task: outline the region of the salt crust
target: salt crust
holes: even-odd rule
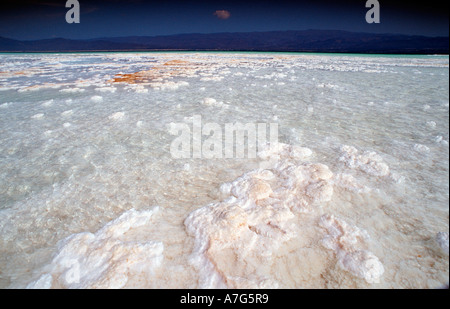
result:
[[[215,99],[211,98],[205,98],[204,100],[203,98],[202,104],[206,106],[222,107],[224,104],[223,102],[219,102]]]
[[[257,267],[264,260],[269,260],[286,241],[302,238],[302,232],[294,222],[303,213],[320,215],[320,206],[332,199],[333,191],[333,174],[326,165],[306,162],[306,160],[312,153],[310,149],[278,143],[259,153],[259,157],[265,161],[264,167],[245,174],[234,181],[221,186],[221,191],[225,198],[220,202],[211,204],[196,210],[189,215],[185,221],[187,232],[195,238],[195,246],[190,262],[199,271],[201,288],[277,288],[281,285],[273,276],[269,266]],[[338,262],[344,270],[371,283],[378,282],[384,270],[378,258],[365,249],[367,235],[359,229],[328,215],[319,220],[322,229],[325,248],[333,250]]]
[[[99,87],[94,90],[100,92],[104,93],[106,92],[115,93],[117,89],[118,88],[113,87]]]
[[[41,104],[41,106],[45,107],[49,107],[53,104],[54,100],[52,99],[47,101],[46,101]]]
[[[123,119],[123,118],[125,115],[125,113],[123,112],[117,112],[113,114],[108,117],[110,120],[114,120],[117,121]]]
[[[81,233],[70,236],[59,243],[57,253],[50,265],[45,267],[45,272],[35,281],[29,284],[27,288],[38,289],[56,287],[82,289],[88,288],[111,289],[123,288],[131,276],[144,273],[151,277],[155,269],[160,266],[163,260],[164,245],[160,242],[129,242],[124,239],[124,234],[133,229],[149,224],[151,217],[160,208],[156,207],[147,211],[137,211],[133,209],[126,212],[116,219],[106,225],[94,234],[90,233]]]
[[[364,172],[370,175],[377,176],[387,176],[390,174],[389,167],[377,153],[367,151],[361,154],[355,147],[345,145],[341,147],[341,155],[339,160],[343,162],[350,168],[355,169],[359,169]]]
[[[374,153],[361,153],[355,148],[351,146],[349,154],[344,150],[341,155],[342,161],[346,163],[346,165],[352,168],[356,168],[362,171],[373,175],[384,176],[389,174],[389,169],[378,155]],[[250,186],[256,188],[250,199],[250,194],[248,199],[253,200],[255,204],[259,203],[260,204],[274,198],[274,195],[278,193],[277,189],[278,187],[273,183],[277,183],[280,172],[275,169],[272,169],[268,163],[268,166],[260,170],[263,171],[267,170],[273,174],[274,178],[263,179],[261,184],[257,181],[256,185]],[[352,66],[348,66],[343,57],[342,64],[337,65],[331,65],[325,61],[309,65],[312,67],[334,71],[354,71],[377,72],[369,69],[379,67],[378,62],[370,63],[370,65],[362,66],[359,64]],[[252,286],[256,280],[261,286],[266,286],[277,285],[277,282],[271,281],[271,278],[260,280],[258,276],[254,275],[248,277],[249,279],[240,278],[229,276],[231,280],[226,282],[229,286],[231,281],[235,286]],[[335,185],[339,184],[347,189],[364,190],[364,187],[358,188],[358,184],[354,178],[350,175],[342,174],[342,175],[334,175],[330,181]],[[246,193],[248,191],[253,192],[251,189],[235,189],[233,195],[231,192],[233,188],[233,182],[222,187],[224,193],[229,199],[234,198],[239,200],[235,195],[241,196],[242,192]],[[437,243],[442,249],[448,253],[448,233],[439,233],[433,240],[433,242]],[[341,262],[345,270],[345,265],[350,265],[349,260],[362,260],[369,255],[367,254],[357,254],[353,255],[350,255],[350,258],[342,260]],[[338,227],[344,225],[342,220],[335,218],[331,220],[329,216],[320,218],[326,218],[321,220],[322,227],[327,233],[333,234],[327,230],[326,225],[323,221],[327,221],[328,219],[335,223]],[[359,237],[358,235],[357,239],[358,246],[355,246],[353,250],[357,252],[364,251],[365,245],[367,241],[366,237]],[[313,213],[316,205],[308,205],[305,207],[299,207],[289,210],[295,216],[297,215],[296,210],[309,211]],[[40,285],[53,280],[53,275],[49,274],[43,275],[38,281]],[[270,154],[273,157],[279,156],[278,160],[282,161],[284,158],[280,154],[280,152],[275,151]],[[408,66],[419,65],[418,63],[414,63],[408,60],[399,65]],[[435,142],[447,145],[449,144],[441,137],[437,137]],[[417,145],[417,151],[427,151],[424,145]],[[136,92],[145,93],[149,91],[141,86],[143,88],[136,88]],[[28,89],[22,89],[25,91],[39,90],[38,87],[31,87]],[[339,242],[342,235],[334,238],[330,236],[334,241]],[[294,147],[285,145],[287,147],[281,147],[291,151]],[[425,105],[424,110],[430,109],[430,105]],[[6,103],[0,107],[4,108],[8,107],[8,103]],[[300,62],[299,67],[307,66],[301,62]],[[220,275],[219,281],[223,281],[223,276]],[[272,163],[281,165],[281,162],[270,162]],[[335,251],[342,250],[339,245]],[[351,266],[346,268],[351,272]],[[438,63],[435,65],[430,66],[442,66]],[[82,92],[84,89],[75,88]],[[85,87],[85,85],[80,85],[77,87]],[[382,61],[389,63],[387,59]],[[0,90],[5,90],[4,86]],[[72,85],[63,85],[67,87]],[[445,106],[448,108],[448,102]],[[268,183],[268,186],[267,186],[263,183]],[[238,63],[239,65],[243,65],[242,63]],[[443,65],[448,67],[448,64]],[[308,171],[305,168],[305,173]],[[13,87],[10,89],[17,89]],[[282,179],[287,181],[288,179]],[[252,183],[252,181],[247,182]]]
[[[435,239],[439,247],[442,251],[444,253],[447,255],[449,255],[449,233],[447,232],[439,232],[436,236],[436,238]]]
[[[332,215],[324,215],[320,220],[319,225],[327,231],[327,235],[322,240],[323,245],[327,248],[335,251],[338,261],[340,267],[345,270],[350,272],[356,276],[364,279],[369,283],[379,283],[380,279],[384,272],[384,267],[377,257],[371,252],[365,250],[366,242],[369,238],[367,232],[338,219]]]
[[[75,88],[71,88],[67,89],[63,89],[59,91],[62,93],[80,93],[85,92],[85,89]]]
[[[41,113],[34,115],[30,118],[35,119],[42,119],[45,115]]]
[[[413,147],[415,151],[422,153],[426,153],[430,152],[430,148],[424,145],[420,144],[415,144]]]
[[[93,96],[92,98],[91,96],[91,101],[94,102],[98,103],[103,101],[103,97],[101,96]]]

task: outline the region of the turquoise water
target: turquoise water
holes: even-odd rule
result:
[[[402,54],[371,54],[349,53],[318,53],[296,52],[269,52],[247,51],[134,51],[112,52],[91,52],[88,51],[84,52],[69,52],[65,53],[51,52],[23,53],[18,53],[0,52],[0,54],[7,55],[12,55],[19,54],[28,55],[63,54],[61,55],[68,54],[132,54],[136,53],[141,54],[163,53],[172,54],[186,54],[193,53],[206,54],[210,53],[215,54],[250,54],[289,55],[300,55],[323,56],[335,56],[342,57],[340,56],[353,57],[372,57],[379,58],[377,57],[398,58],[415,58],[426,59],[430,57],[434,57],[438,58],[445,59],[449,57],[448,55],[434,55]]]

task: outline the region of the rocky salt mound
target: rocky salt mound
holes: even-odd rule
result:
[[[307,159],[312,153],[309,149],[282,144],[278,144],[258,154],[264,161],[259,169],[249,172],[232,182],[222,186],[221,190],[225,196],[224,200],[199,209],[190,214],[185,223],[188,233],[195,238],[195,248],[191,258],[192,263],[200,273],[200,285],[204,288],[277,288],[281,286],[274,276],[274,257],[279,249],[288,242],[297,241],[303,243],[307,241],[306,230],[302,230],[302,226],[307,226],[313,218],[316,230],[321,231],[324,248],[334,251],[334,263],[338,263],[345,270],[371,283],[378,282],[384,271],[383,266],[376,256],[366,250],[365,243],[369,236],[361,230],[335,218],[331,215],[321,216],[321,206],[330,201],[333,195],[333,174],[326,165],[308,162]],[[316,248],[313,255],[320,256],[323,249]],[[303,267],[308,268],[307,264],[315,264],[309,259]],[[308,223],[298,224],[307,219]]]
[[[148,211],[129,210],[94,234],[90,233],[82,233],[73,235],[60,242],[57,254],[49,266],[45,266],[45,273],[41,275],[39,279],[29,284],[28,288],[40,289],[45,288],[67,288],[84,289],[88,288],[107,289],[116,289],[123,288],[131,277],[145,273],[147,278],[151,279],[154,270],[162,264],[164,247],[162,243],[152,241],[144,243],[127,241],[125,235],[129,231],[148,224],[154,212],[158,211],[158,207]]]

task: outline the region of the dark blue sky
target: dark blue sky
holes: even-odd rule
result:
[[[75,39],[85,39],[105,37],[168,35],[172,34],[189,33],[241,32],[283,30],[325,29],[364,32],[413,34],[431,36],[449,36],[449,30],[447,1],[428,0],[421,3],[409,1],[394,1],[379,0],[381,8],[381,24],[366,24],[365,15],[368,10],[365,6],[366,0],[331,1],[327,0],[294,1],[276,0],[244,1],[220,1],[216,0],[202,1],[185,1],[103,0],[79,0],[81,7],[81,24],[66,24],[65,17],[67,10],[65,6],[66,0],[0,0],[0,36],[9,38],[30,40],[60,37]],[[218,10],[226,10],[232,15],[226,20],[213,13]]]

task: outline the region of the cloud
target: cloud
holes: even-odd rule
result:
[[[225,10],[218,10],[214,12],[214,15],[218,17],[217,18],[224,20],[225,20],[231,17],[231,13],[229,11]]]

